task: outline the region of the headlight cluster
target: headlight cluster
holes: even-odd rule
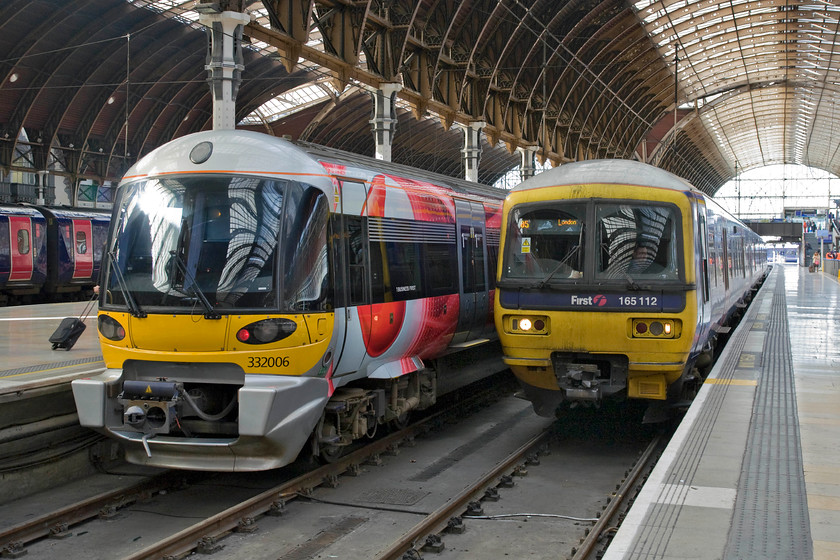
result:
[[[678,321],[673,320],[651,319],[633,319],[632,324],[632,338],[662,338],[666,339],[675,338],[679,336],[680,325]]]
[[[98,331],[106,338],[113,341],[119,341],[124,340],[126,333],[124,328],[118,321],[107,315],[99,315],[98,320]]]
[[[294,333],[297,327],[297,323],[289,319],[281,318],[267,319],[255,322],[245,326],[237,331],[236,337],[240,342],[248,344],[265,344],[281,340],[289,336]]]
[[[549,331],[549,321],[547,316],[541,316],[524,315],[520,316],[508,316],[505,321],[506,331],[513,334],[547,334]]]

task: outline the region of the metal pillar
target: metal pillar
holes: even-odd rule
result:
[[[397,83],[382,83],[373,94],[374,102],[374,117],[369,122],[373,128],[375,143],[375,158],[384,161],[392,161],[392,155],[391,150],[397,122],[395,104],[396,94],[404,87]]]
[[[46,204],[46,180],[47,170],[38,170],[37,173],[38,179],[36,187],[36,204],[41,205]]]
[[[536,174],[536,168],[535,157],[537,148],[535,147],[528,146],[518,148],[521,157],[520,172],[521,181],[524,181],[532,177]]]
[[[481,155],[480,132],[487,124],[482,121],[475,121],[466,126],[461,125],[464,131],[465,137],[465,144],[462,150],[465,175],[466,180],[474,182],[478,182],[478,172]]]
[[[201,12],[198,20],[208,28],[208,49],[206,69],[209,74],[209,80],[213,102],[213,130],[234,129],[236,124],[235,117],[235,102],[241,80],[241,74],[244,69],[244,62],[242,50],[242,37],[243,25],[250,21],[250,15],[232,11],[216,12],[210,11]]]

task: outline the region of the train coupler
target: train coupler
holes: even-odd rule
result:
[[[118,397],[118,401],[123,407],[123,422],[125,426],[149,436],[153,436],[160,433],[168,434],[175,417],[175,407],[179,401],[181,389],[176,383],[160,381],[148,382],[126,380],[123,385],[123,389]],[[144,437],[144,445],[148,456],[149,450]]]

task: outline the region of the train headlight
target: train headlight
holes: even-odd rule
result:
[[[119,341],[124,339],[126,334],[124,327],[119,322],[107,315],[100,315],[98,318],[98,331],[106,338],[113,341]]]
[[[243,327],[237,332],[236,337],[238,341],[248,344],[265,344],[281,340],[289,336],[294,333],[297,327],[297,323],[289,319],[281,318],[267,319],[252,323]]]
[[[648,319],[632,319],[632,334],[633,338],[679,338],[680,324],[679,320]]]
[[[543,316],[509,316],[504,319],[506,333],[516,334],[548,334],[549,326],[548,318]]]

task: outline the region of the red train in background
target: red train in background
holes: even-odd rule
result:
[[[0,205],[0,305],[39,303],[69,300],[89,297],[98,279],[110,217],[109,213],[86,210],[17,205]]]

